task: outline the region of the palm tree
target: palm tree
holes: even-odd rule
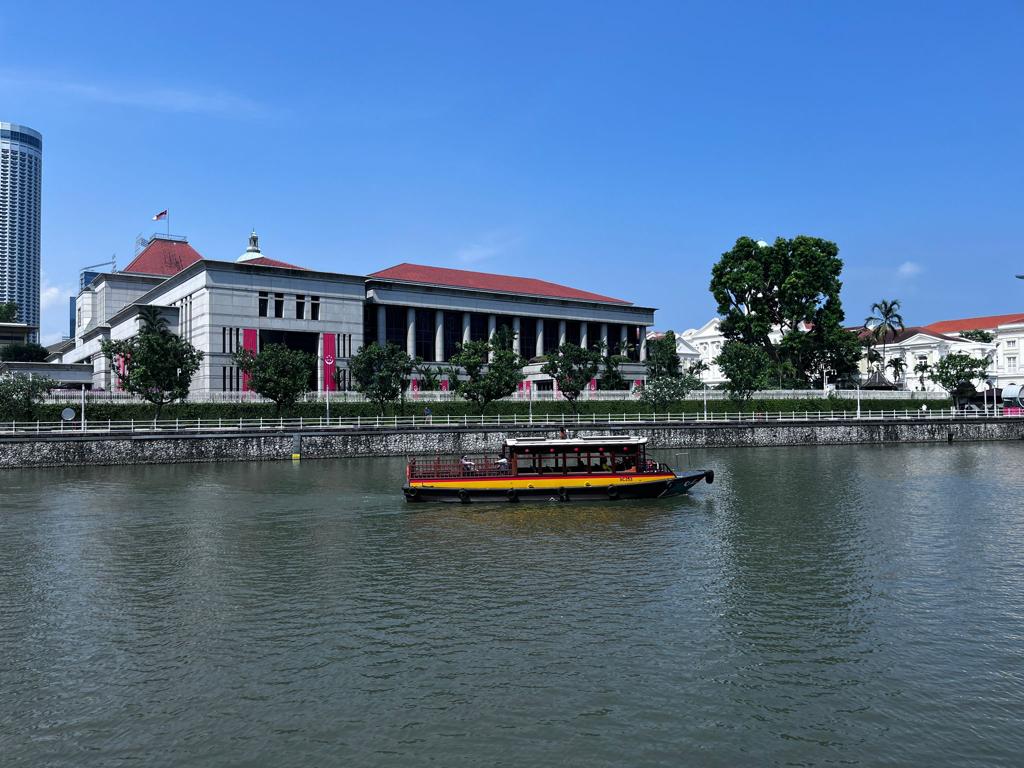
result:
[[[882,342],[883,348],[883,359],[885,356],[887,343],[890,333],[894,336],[904,329],[904,322],[900,311],[900,300],[883,300],[873,304],[871,308],[873,314],[865,319],[865,326],[876,340]]]
[[[930,372],[931,368],[930,364],[925,360],[919,360],[914,367],[913,371],[919,375],[919,381],[922,391],[923,391],[925,387],[924,380],[926,375]]]
[[[882,360],[882,355],[877,350],[872,347],[869,347],[866,354],[866,359],[870,368],[871,365],[877,366]]]
[[[892,358],[885,366],[893,370],[894,378],[894,383],[898,384],[901,377],[906,367],[905,361],[901,358]]]

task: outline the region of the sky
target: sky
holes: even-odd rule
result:
[[[837,242],[844,262],[842,299],[849,323],[861,323],[878,299],[900,299],[908,326],[949,318],[1024,311],[1024,254],[1022,189],[1024,178],[1024,2],[983,3],[659,2],[373,3],[7,3],[0,12],[0,120],[25,124],[44,134],[43,226],[43,341],[67,334],[67,304],[81,267],[112,258],[125,267],[138,236],[164,230],[151,215],[169,208],[171,232],[184,235],[207,258],[235,259],[255,227],[265,255],[313,268],[363,275],[404,261],[541,278],[655,307],[657,329],[700,327],[716,310],[708,289],[711,265],[742,235],[768,240],[807,233]]]

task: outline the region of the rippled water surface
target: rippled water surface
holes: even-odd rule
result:
[[[716,483],[670,501],[575,504],[406,505],[398,491],[404,464],[392,459],[27,471],[0,473],[0,763],[7,765],[469,766],[790,765],[1024,765],[1024,444],[939,446],[801,448],[664,453],[665,461],[715,469]]]

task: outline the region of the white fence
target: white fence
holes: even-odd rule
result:
[[[117,434],[234,433],[260,431],[285,431],[367,429],[417,429],[428,428],[545,426],[556,428],[562,425],[579,428],[618,427],[622,428],[672,424],[697,426],[705,424],[810,422],[814,423],[883,421],[974,420],[994,417],[1024,419],[1021,409],[969,410],[942,409],[928,410],[822,411],[725,413],[569,414],[552,415],[414,416],[343,417],[334,418],[180,419],[154,421],[132,420],[95,420],[60,422],[0,422],[0,435],[24,436],[60,433]]]
[[[832,398],[854,401],[858,399],[857,390],[833,390],[825,394],[820,390],[765,390],[755,394],[755,400],[799,400]],[[932,401],[949,399],[944,393],[915,391],[863,391],[858,394],[864,400],[909,400]],[[190,396],[186,402],[201,403],[262,403],[271,402],[251,392],[213,392]],[[299,402],[323,402],[329,397],[331,403],[363,403],[368,401],[362,393],[351,391],[311,392],[304,395]],[[581,392],[580,401],[602,402],[639,401],[639,391],[590,391]],[[86,403],[146,403],[141,397],[122,392],[86,391]],[[530,393],[517,393],[503,400],[511,402],[566,402],[561,392],[545,391],[534,391]],[[409,403],[457,402],[462,400],[452,392],[408,392],[405,399]],[[58,404],[78,404],[81,400],[81,390],[54,390],[43,398],[43,403]],[[686,399],[690,401],[727,401],[729,397],[726,391],[709,389],[690,392]]]

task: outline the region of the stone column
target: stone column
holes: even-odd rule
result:
[[[416,309],[409,307],[406,314],[407,318],[407,339],[406,337],[407,354],[411,357],[416,357]]]
[[[626,345],[628,342],[628,327],[624,324],[620,326],[620,354],[625,355]]]
[[[512,328],[515,335],[513,343],[513,349],[516,354],[522,354],[520,341],[521,325],[521,320],[519,316],[514,316],[512,320]]]
[[[608,326],[605,322],[600,325],[600,340],[606,351],[610,353],[610,349],[608,335]]]
[[[385,346],[387,338],[386,333],[386,305],[377,305],[377,341],[380,346]]]
[[[535,356],[542,356],[544,353],[544,326],[545,322],[543,318],[536,318],[536,335]]]
[[[441,310],[435,310],[435,362],[444,362],[444,312]]]
[[[488,342],[492,341],[497,329],[496,322],[496,316],[491,313],[488,317]],[[488,362],[493,361],[494,355],[493,351],[488,352]]]
[[[463,344],[469,343],[471,339],[471,314],[465,311],[462,316],[462,338]]]
[[[558,327],[559,346],[566,344],[567,339],[567,325],[565,320],[559,320]]]
[[[588,323],[585,321],[581,321],[580,326],[580,347],[584,349],[588,349]]]
[[[639,361],[642,362],[646,362],[647,358],[647,339],[646,337],[647,331],[646,327],[641,327],[640,332],[641,342],[640,340]]]

